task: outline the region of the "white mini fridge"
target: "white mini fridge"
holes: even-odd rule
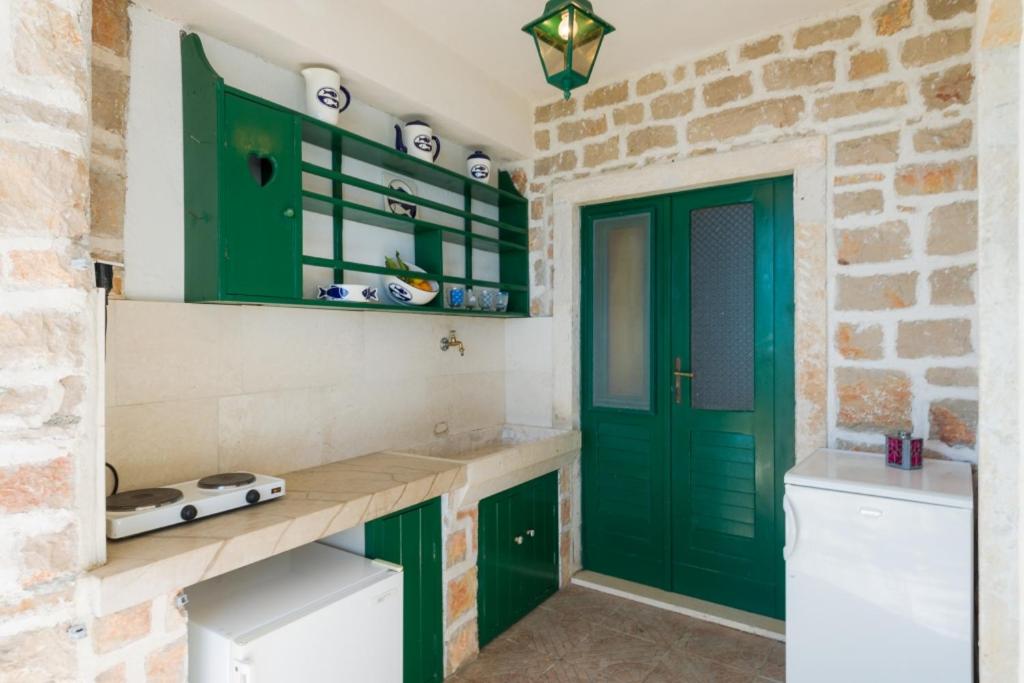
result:
[[[193,683],[321,683],[402,683],[402,621],[403,585],[400,567],[371,560],[320,544],[313,543],[187,588],[188,602],[189,681]]]
[[[974,500],[971,468],[968,464],[926,459],[923,470],[907,471],[887,467],[882,456],[822,448],[785,474],[786,576],[786,683],[971,683],[973,679],[974,635]]]

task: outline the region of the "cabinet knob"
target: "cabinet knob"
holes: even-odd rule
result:
[[[293,208],[286,208],[283,212],[283,216],[287,218],[292,218],[295,216],[295,212]]]
[[[524,541],[524,537],[521,535],[519,535],[513,538],[514,542],[518,545],[522,545]]]
[[[534,529],[530,529],[526,531],[526,535],[532,538],[536,536],[536,532]]]

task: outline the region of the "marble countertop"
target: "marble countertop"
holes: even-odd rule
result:
[[[89,572],[99,583],[97,613],[103,616],[300,546],[426,500],[459,489],[466,484],[466,463],[394,452],[381,452],[285,474],[286,496],[253,507],[119,541],[107,541],[107,563]]]

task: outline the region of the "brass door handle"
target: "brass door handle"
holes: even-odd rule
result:
[[[680,357],[676,357],[672,374],[674,378],[674,399],[676,404],[681,404],[682,400],[682,380],[684,377],[692,380],[694,377],[694,372],[687,372],[682,370],[682,362]]]

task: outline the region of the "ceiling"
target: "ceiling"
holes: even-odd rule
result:
[[[712,51],[723,45],[811,18],[827,14],[837,8],[857,4],[855,0],[650,0],[593,0],[595,12],[615,27],[616,31],[602,47],[593,78],[599,82],[634,74],[650,65]],[[545,82],[531,40],[520,28],[541,14],[545,0],[377,0],[416,28],[509,87],[513,88],[535,103],[558,97],[558,92]]]

